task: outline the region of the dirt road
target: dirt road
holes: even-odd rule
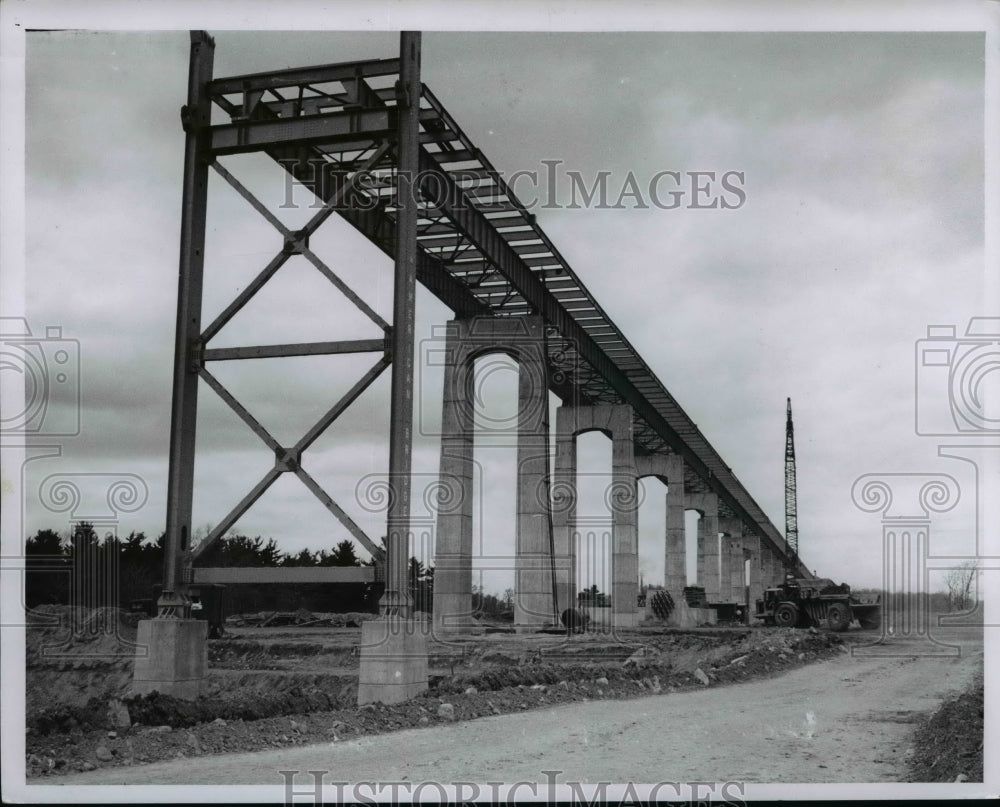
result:
[[[246,754],[206,756],[140,766],[99,770],[59,778],[58,784],[253,784],[282,785],[278,770],[330,770],[328,781],[544,781],[543,770],[560,770],[559,781],[630,781],[867,782],[898,782],[904,774],[908,742],[919,717],[934,710],[944,698],[965,688],[983,667],[982,638],[966,636],[960,657],[909,657],[863,658],[846,654],[831,661],[806,666],[769,679],[690,692],[643,697],[634,700],[595,701],[334,743]]]

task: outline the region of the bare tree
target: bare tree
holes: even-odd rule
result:
[[[969,560],[950,570],[946,578],[952,610],[964,611],[970,609],[974,604],[976,600],[973,590],[973,584],[978,571],[978,561]]]

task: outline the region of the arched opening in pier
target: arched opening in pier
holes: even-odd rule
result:
[[[579,603],[595,607],[611,607],[612,512],[610,504],[613,493],[612,480],[612,442],[610,436],[598,430],[590,430],[577,435],[577,468],[575,481],[577,496],[576,523],[576,582]]]
[[[641,599],[646,586],[665,586],[666,523],[667,513],[666,501],[667,487],[663,479],[656,476],[647,476],[639,479],[637,492],[638,500],[638,551],[639,591]]]
[[[472,391],[474,426],[473,449],[472,564],[472,609],[494,619],[512,607],[515,582],[515,555],[517,534],[517,452],[519,364],[506,353],[493,352],[475,358]]]
[[[686,509],[685,514],[685,536],[686,586],[696,585],[698,581],[697,567],[698,559],[698,543],[697,539],[699,523],[702,514],[698,510]]]
[[[685,534],[687,585],[705,587],[706,583],[706,570],[718,586],[724,571],[722,556],[728,547],[720,531],[704,538],[704,542],[713,542],[714,546],[710,545],[703,546],[699,553],[698,536],[704,514],[700,510],[688,509],[685,513]],[[705,570],[704,566],[705,562],[714,564],[714,569]],[[718,597],[718,590],[712,594]]]

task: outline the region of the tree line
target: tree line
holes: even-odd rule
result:
[[[28,608],[47,603],[130,606],[135,600],[155,601],[163,573],[165,532],[154,538],[134,531],[124,538],[111,534],[100,537],[91,523],[80,522],[65,537],[52,529],[42,529],[26,540],[25,604]],[[270,584],[242,584],[225,587],[225,611],[231,614],[265,610],[360,611],[376,612],[384,587],[375,558],[361,561],[351,540],[341,540],[331,548],[316,551],[306,548],[292,554],[281,551],[274,539],[235,534],[220,539],[199,558],[199,567],[268,567],[377,566],[375,583],[305,584],[282,586]],[[947,591],[924,594],[931,613],[965,611],[976,605],[978,564],[971,561],[952,569],[946,580]],[[412,556],[409,561],[409,591],[415,610],[430,613],[433,606],[434,569]],[[473,586],[473,607],[478,615],[502,619],[512,616],[513,592],[510,588],[500,597]],[[607,596],[594,585],[578,593],[580,606],[607,606]],[[854,589],[854,594],[864,599],[882,593],[874,589]]]
[[[154,604],[163,578],[165,532],[154,539],[141,532],[132,532],[124,538],[111,534],[100,537],[92,524],[81,522],[65,537],[50,529],[43,529],[26,539],[25,606],[30,608],[43,604],[115,605],[126,609],[144,600]],[[306,548],[294,553],[282,552],[273,538],[252,537],[237,534],[218,539],[199,559],[197,566],[212,567],[329,567],[376,566],[375,583],[301,584],[289,586],[270,584],[242,584],[226,586],[222,594],[225,612],[231,614],[267,610],[295,610],[299,608],[323,612],[376,611],[385,586],[375,559],[361,561],[351,540],[345,538],[329,549],[315,551]],[[433,569],[412,556],[409,563],[410,594],[416,610],[431,611],[433,592]],[[209,592],[201,586],[203,596],[215,596],[219,589]]]

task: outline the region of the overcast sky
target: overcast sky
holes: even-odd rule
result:
[[[852,483],[864,473],[887,472],[950,473],[962,487],[962,503],[932,523],[932,553],[960,555],[975,552],[974,478],[970,464],[937,457],[939,439],[917,436],[914,427],[915,343],[930,325],[956,325],[961,335],[970,317],[999,314],[987,301],[984,243],[984,36],[979,33],[424,33],[423,79],[499,171],[542,170],[547,159],[591,181],[606,170],[615,196],[630,171],[642,185],[660,171],[742,171],[745,202],[737,209],[537,209],[538,221],[607,312],[783,532],[784,399],[793,398],[798,458],[800,552],[811,569],[859,587],[881,583],[881,520],[851,504]],[[61,445],[61,456],[30,462],[25,534],[43,527],[66,529],[72,514],[41,505],[36,492],[53,474],[85,474],[96,504],[80,504],[75,516],[107,508],[102,493],[111,479],[135,474],[149,490],[143,507],[122,515],[117,530],[159,534],[164,524],[183,144],[178,111],[186,96],[188,33],[38,32],[27,35],[27,145],[26,316],[35,335],[54,325],[79,344],[80,435],[38,442]],[[293,442],[375,359],[355,356],[230,363],[216,373],[280,441]],[[293,258],[213,345],[373,337],[379,334],[302,258]],[[303,464],[373,537],[383,534],[384,516],[356,502],[356,485],[387,468],[388,373],[305,456]],[[272,465],[272,453],[202,384],[194,527],[216,523]],[[204,319],[207,323],[282,246],[278,233],[215,176],[211,177]],[[256,33],[216,30],[215,76],[396,55],[397,33]],[[237,532],[275,537],[284,550],[329,548],[347,534],[295,478],[287,475],[239,521]],[[337,218],[316,235],[311,246],[387,320],[391,317],[391,263]],[[510,554],[513,543],[513,451],[479,442],[481,547],[486,554]],[[437,473],[440,371],[420,366],[415,466],[419,518],[422,486]],[[648,582],[662,582],[664,486],[651,481],[640,514],[641,569]],[[254,157],[224,162],[274,209],[287,193],[283,172]],[[492,417],[513,411],[515,375],[487,373],[482,394]],[[610,441],[590,434],[581,440],[581,469],[597,476],[610,469]],[[418,302],[417,341],[429,340],[450,311],[423,291]],[[66,395],[56,392],[46,417],[65,416]],[[511,573],[493,573],[486,586],[499,591],[513,582]],[[304,209],[279,211],[295,227],[311,215]]]

